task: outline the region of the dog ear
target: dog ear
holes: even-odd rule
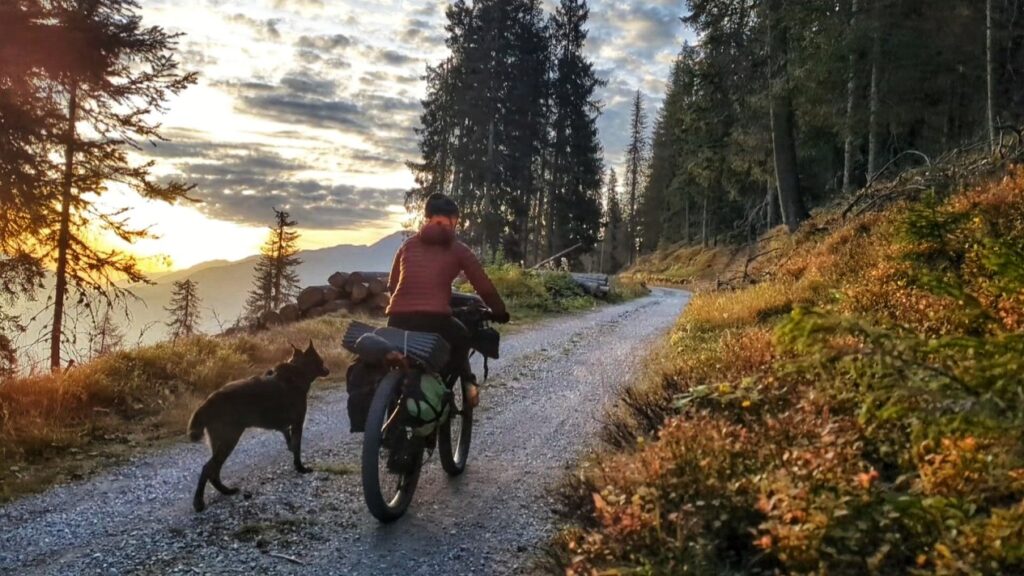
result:
[[[309,344],[306,350],[306,354],[311,355],[316,354],[316,350],[315,350],[312,339],[310,339]]]

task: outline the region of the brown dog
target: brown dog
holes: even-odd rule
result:
[[[301,441],[307,406],[307,398],[312,382],[319,377],[327,376],[329,372],[311,341],[305,352],[294,347],[291,359],[263,375],[229,383],[209,396],[192,416],[188,426],[189,438],[194,442],[201,441],[205,429],[212,455],[208,462],[203,466],[193,504],[197,513],[205,508],[204,495],[205,487],[208,481],[222,494],[231,495],[238,493],[238,489],[225,486],[220,479],[221,468],[235,447],[245,429],[252,427],[281,431],[294,458],[295,469],[301,473],[312,472],[301,463]]]

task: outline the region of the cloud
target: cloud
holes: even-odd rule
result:
[[[332,96],[338,91],[338,83],[334,80],[318,76],[309,70],[299,70],[287,73],[281,80],[281,85],[292,93],[327,98]]]
[[[324,35],[314,36],[304,35],[299,37],[295,44],[300,49],[316,50],[324,52],[330,52],[350,47],[353,43],[351,38],[342,34],[335,34],[331,35]]]
[[[185,154],[193,160],[177,165],[179,173],[167,178],[179,179],[197,185],[191,195],[200,201],[198,208],[214,218],[258,226],[265,225],[272,216],[272,208],[287,209],[303,228],[328,230],[376,225],[389,219],[388,207],[402,203],[406,191],[321,182],[301,175],[314,167],[308,160],[285,158],[266,145],[216,145],[199,141],[162,143],[158,155],[181,158]],[[370,171],[376,171],[381,164],[394,160],[365,152],[353,151],[345,156],[375,166]]]
[[[278,26],[282,20],[276,19],[258,20],[241,13],[237,13],[227,17],[228,21],[245,26],[256,32],[259,37],[272,40],[279,40],[281,36]]]
[[[275,92],[267,94],[240,95],[238,106],[246,112],[275,119],[286,123],[305,124],[311,126],[341,128],[363,132],[367,127],[363,120],[363,114],[358,105],[348,100],[340,99],[327,99],[286,92]]]
[[[367,56],[374,60],[398,67],[404,66],[420,62],[418,58],[412,57],[392,49],[385,49],[380,48],[376,49],[372,49],[367,52]]]

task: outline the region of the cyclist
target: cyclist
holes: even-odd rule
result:
[[[470,369],[468,334],[465,327],[453,317],[450,303],[452,295],[452,282],[462,273],[491,310],[493,321],[506,324],[510,318],[503,301],[478,260],[469,247],[455,238],[460,214],[458,205],[450,198],[441,194],[433,194],[426,200],[424,212],[426,222],[417,234],[408,239],[401,247],[395,257],[389,281],[391,301],[387,311],[389,326],[411,331],[429,332],[441,335],[451,345],[451,364],[458,367],[466,392],[466,401],[472,408],[479,403],[479,392],[475,376]]]

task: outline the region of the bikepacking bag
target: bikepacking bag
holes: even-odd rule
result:
[[[361,361],[357,361],[349,366],[346,377],[346,386],[348,395],[347,406],[351,433],[365,433],[365,427],[370,408],[376,389],[377,384],[386,374],[386,369],[382,366],[374,366]]]
[[[404,391],[404,403],[405,415],[416,436],[424,437],[428,436],[436,430],[438,426],[446,421],[450,415],[452,402],[452,394],[435,374],[413,371],[406,376]]]
[[[499,359],[500,353],[500,333],[493,328],[487,327],[476,332],[473,339],[472,347],[488,359]]]

